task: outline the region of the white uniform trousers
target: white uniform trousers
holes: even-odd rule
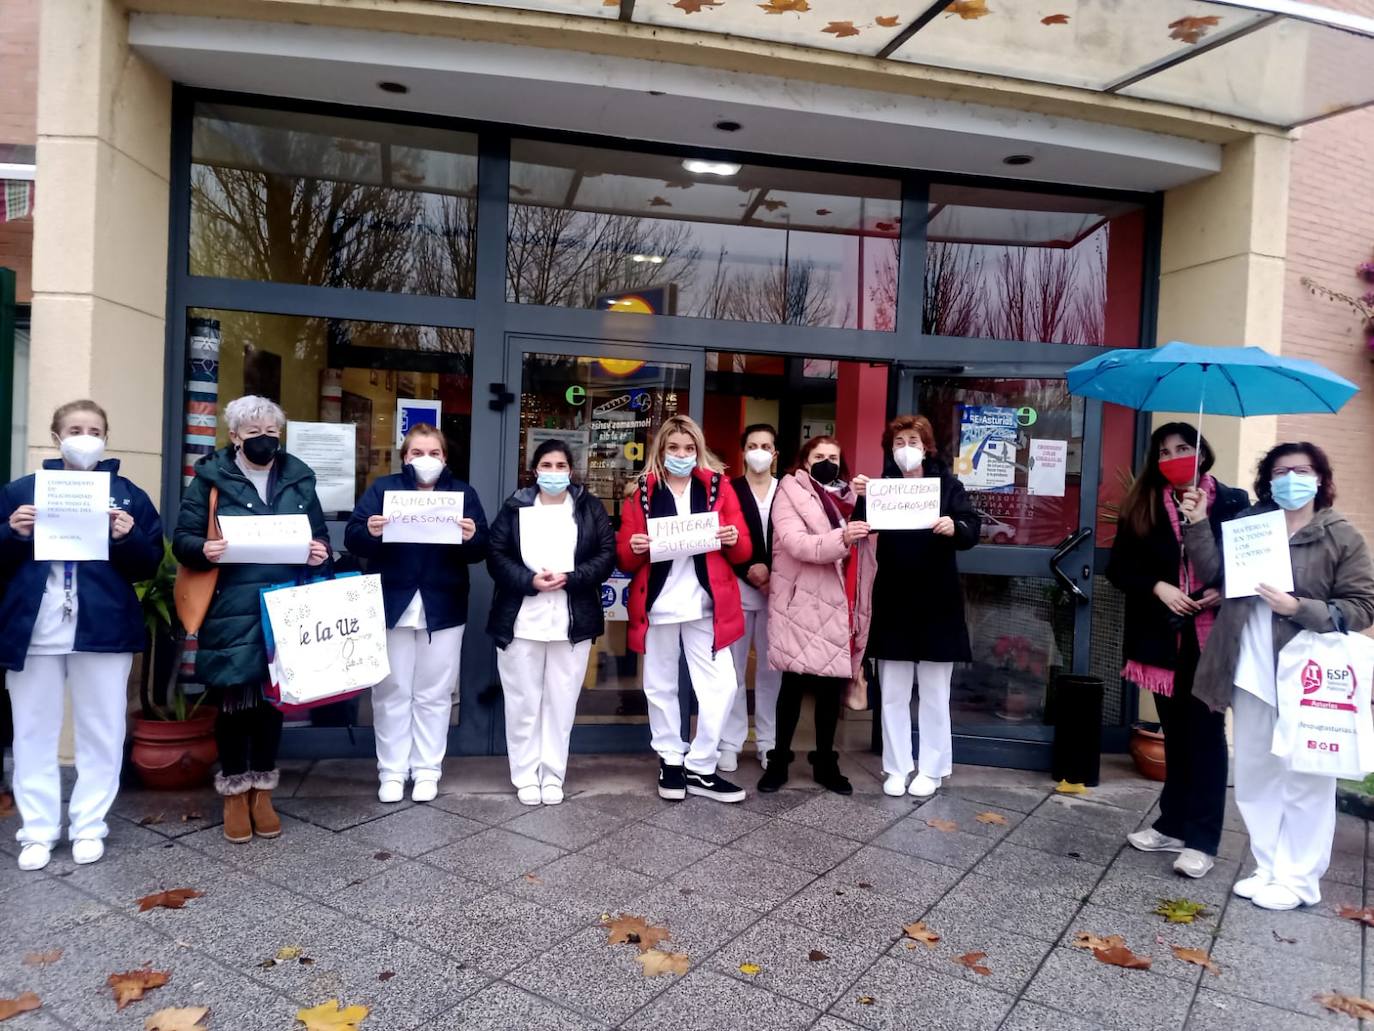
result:
[[[712,616],[693,621],[649,626],[647,632],[643,679],[654,750],[668,765],[685,765],[689,771],[707,774],[715,772],[722,733],[737,687],[734,665],[730,649],[724,649],[713,656],[714,628]],[[678,684],[679,655],[685,655],[698,709],[695,737],[690,745],[682,739]]]
[[[71,691],[77,777],[68,808],[68,839],[104,839],[109,833],[105,818],[118,793],[128,710],[128,681],[133,654],[76,652],[63,655],[27,655],[24,670],[6,673],[13,711],[13,792],[23,823],[16,837],[20,843],[56,844],[61,834],[61,794],[58,752],[67,688]]]
[[[454,688],[458,677],[465,626],[459,626],[430,633],[423,629],[398,628],[386,632],[390,674],[372,689],[373,720],[380,780],[393,780],[438,781],[446,751]]]
[[[1321,898],[1319,881],[1329,867],[1336,822],[1336,778],[1288,771],[1283,760],[1270,752],[1277,709],[1246,691],[1237,689],[1233,696],[1235,781],[1235,797],[1247,830],[1258,873],[1294,892],[1306,904],[1316,904]]]
[[[507,746],[512,782],[516,788],[562,786],[566,772],[571,731],[574,723],[577,702],[586,675],[592,642],[539,641],[517,638],[497,653],[497,665],[503,688]]]
[[[950,702],[953,663],[878,660],[882,705],[883,767],[885,774],[904,776],[918,769],[920,773],[935,780],[952,774],[953,759]],[[913,764],[911,706],[914,684],[919,686],[918,712],[919,760]]]
[[[730,648],[736,673],[737,690],[722,736],[720,749],[739,753],[748,735],[748,719],[746,673],[751,644],[756,656],[754,685],[755,707],[754,721],[757,751],[762,756],[774,747],[776,734],[776,709],[782,674],[770,667],[768,659],[768,613],[766,609],[744,612],[746,628],[745,635]]]

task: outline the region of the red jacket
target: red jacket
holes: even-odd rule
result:
[[[706,511],[717,511],[721,527],[732,525],[738,529],[738,538],[734,546],[703,555],[713,606],[714,648],[718,653],[745,635],[745,623],[734,566],[747,561],[752,554],[752,544],[737,496],[728,479],[722,475],[698,468],[693,478],[706,490]],[[620,568],[632,575],[628,607],[629,617],[628,643],[631,650],[643,654],[648,625],[649,594],[652,567],[648,553],[637,555],[630,549],[629,542],[633,535],[647,533],[647,521],[655,496],[656,479],[650,473],[623,507],[621,525],[617,537],[617,554]]]

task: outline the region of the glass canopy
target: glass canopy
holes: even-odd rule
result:
[[[1288,128],[1374,103],[1374,20],[1291,0],[1045,0],[1032,4],[1019,0],[849,0],[841,6],[827,0],[463,0],[470,3],[632,22],[874,57],[887,60],[1003,76],[1171,103]]]

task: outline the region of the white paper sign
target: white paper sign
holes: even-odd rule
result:
[[[382,540],[386,543],[440,543],[459,544],[463,542],[461,522],[464,510],[464,496],[462,492],[433,490],[398,490],[384,492],[382,513],[388,520],[383,529]]]
[[[316,492],[324,512],[352,511],[356,501],[356,426],[352,423],[326,423],[288,422],[286,450],[310,466],[316,477]]]
[[[34,558],[38,561],[104,561],[109,559],[111,489],[110,474],[106,472],[39,470],[35,476],[35,506],[37,513],[33,530]]]
[[[1068,441],[1058,440],[1040,440],[1032,439],[1029,443],[1028,493],[1033,496],[1064,497],[1065,491],[1068,451]]]
[[[308,560],[312,537],[309,518],[302,514],[262,516],[221,516],[218,521],[227,547],[220,562],[242,564],[259,563],[263,564],[304,565]]]
[[[930,529],[940,516],[940,481],[935,478],[914,478],[879,478],[869,480],[866,488],[867,506],[867,521],[873,530]]]
[[[535,573],[545,570],[555,573],[570,573],[575,567],[575,556],[577,540],[577,525],[571,514],[571,507],[564,505],[544,505],[537,503],[519,510],[519,526],[521,555],[526,566]]]
[[[1291,559],[1285,515],[1281,510],[1224,522],[1222,528],[1225,569],[1225,597],[1230,598],[1255,596],[1260,582],[1281,591],[1292,591],[1294,586]]]
[[[650,539],[650,561],[655,562],[702,554],[720,550],[720,542],[716,535],[719,528],[718,513],[708,512],[683,516],[649,518],[647,526]]]
[[[283,703],[303,704],[379,683],[389,673],[384,606],[379,575],[353,576],[267,592],[264,597],[276,649],[269,669],[274,682],[279,686]]]

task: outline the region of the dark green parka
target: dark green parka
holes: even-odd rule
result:
[[[184,493],[172,544],[177,560],[190,568],[204,570],[214,567],[204,555],[211,487],[219,487],[218,516],[242,516],[303,514],[309,517],[313,538],[328,540],[324,516],[315,491],[315,475],[309,467],[293,456],[280,451],[269,481],[269,504],[264,504],[255,487],[238,467],[232,445],[204,457],[195,464],[195,477]],[[266,679],[267,659],[261,624],[260,592],[263,587],[296,581],[300,577],[325,575],[330,567],[221,563],[214,598],[199,633],[196,666],[197,677],[209,686],[222,687],[262,683]]]

